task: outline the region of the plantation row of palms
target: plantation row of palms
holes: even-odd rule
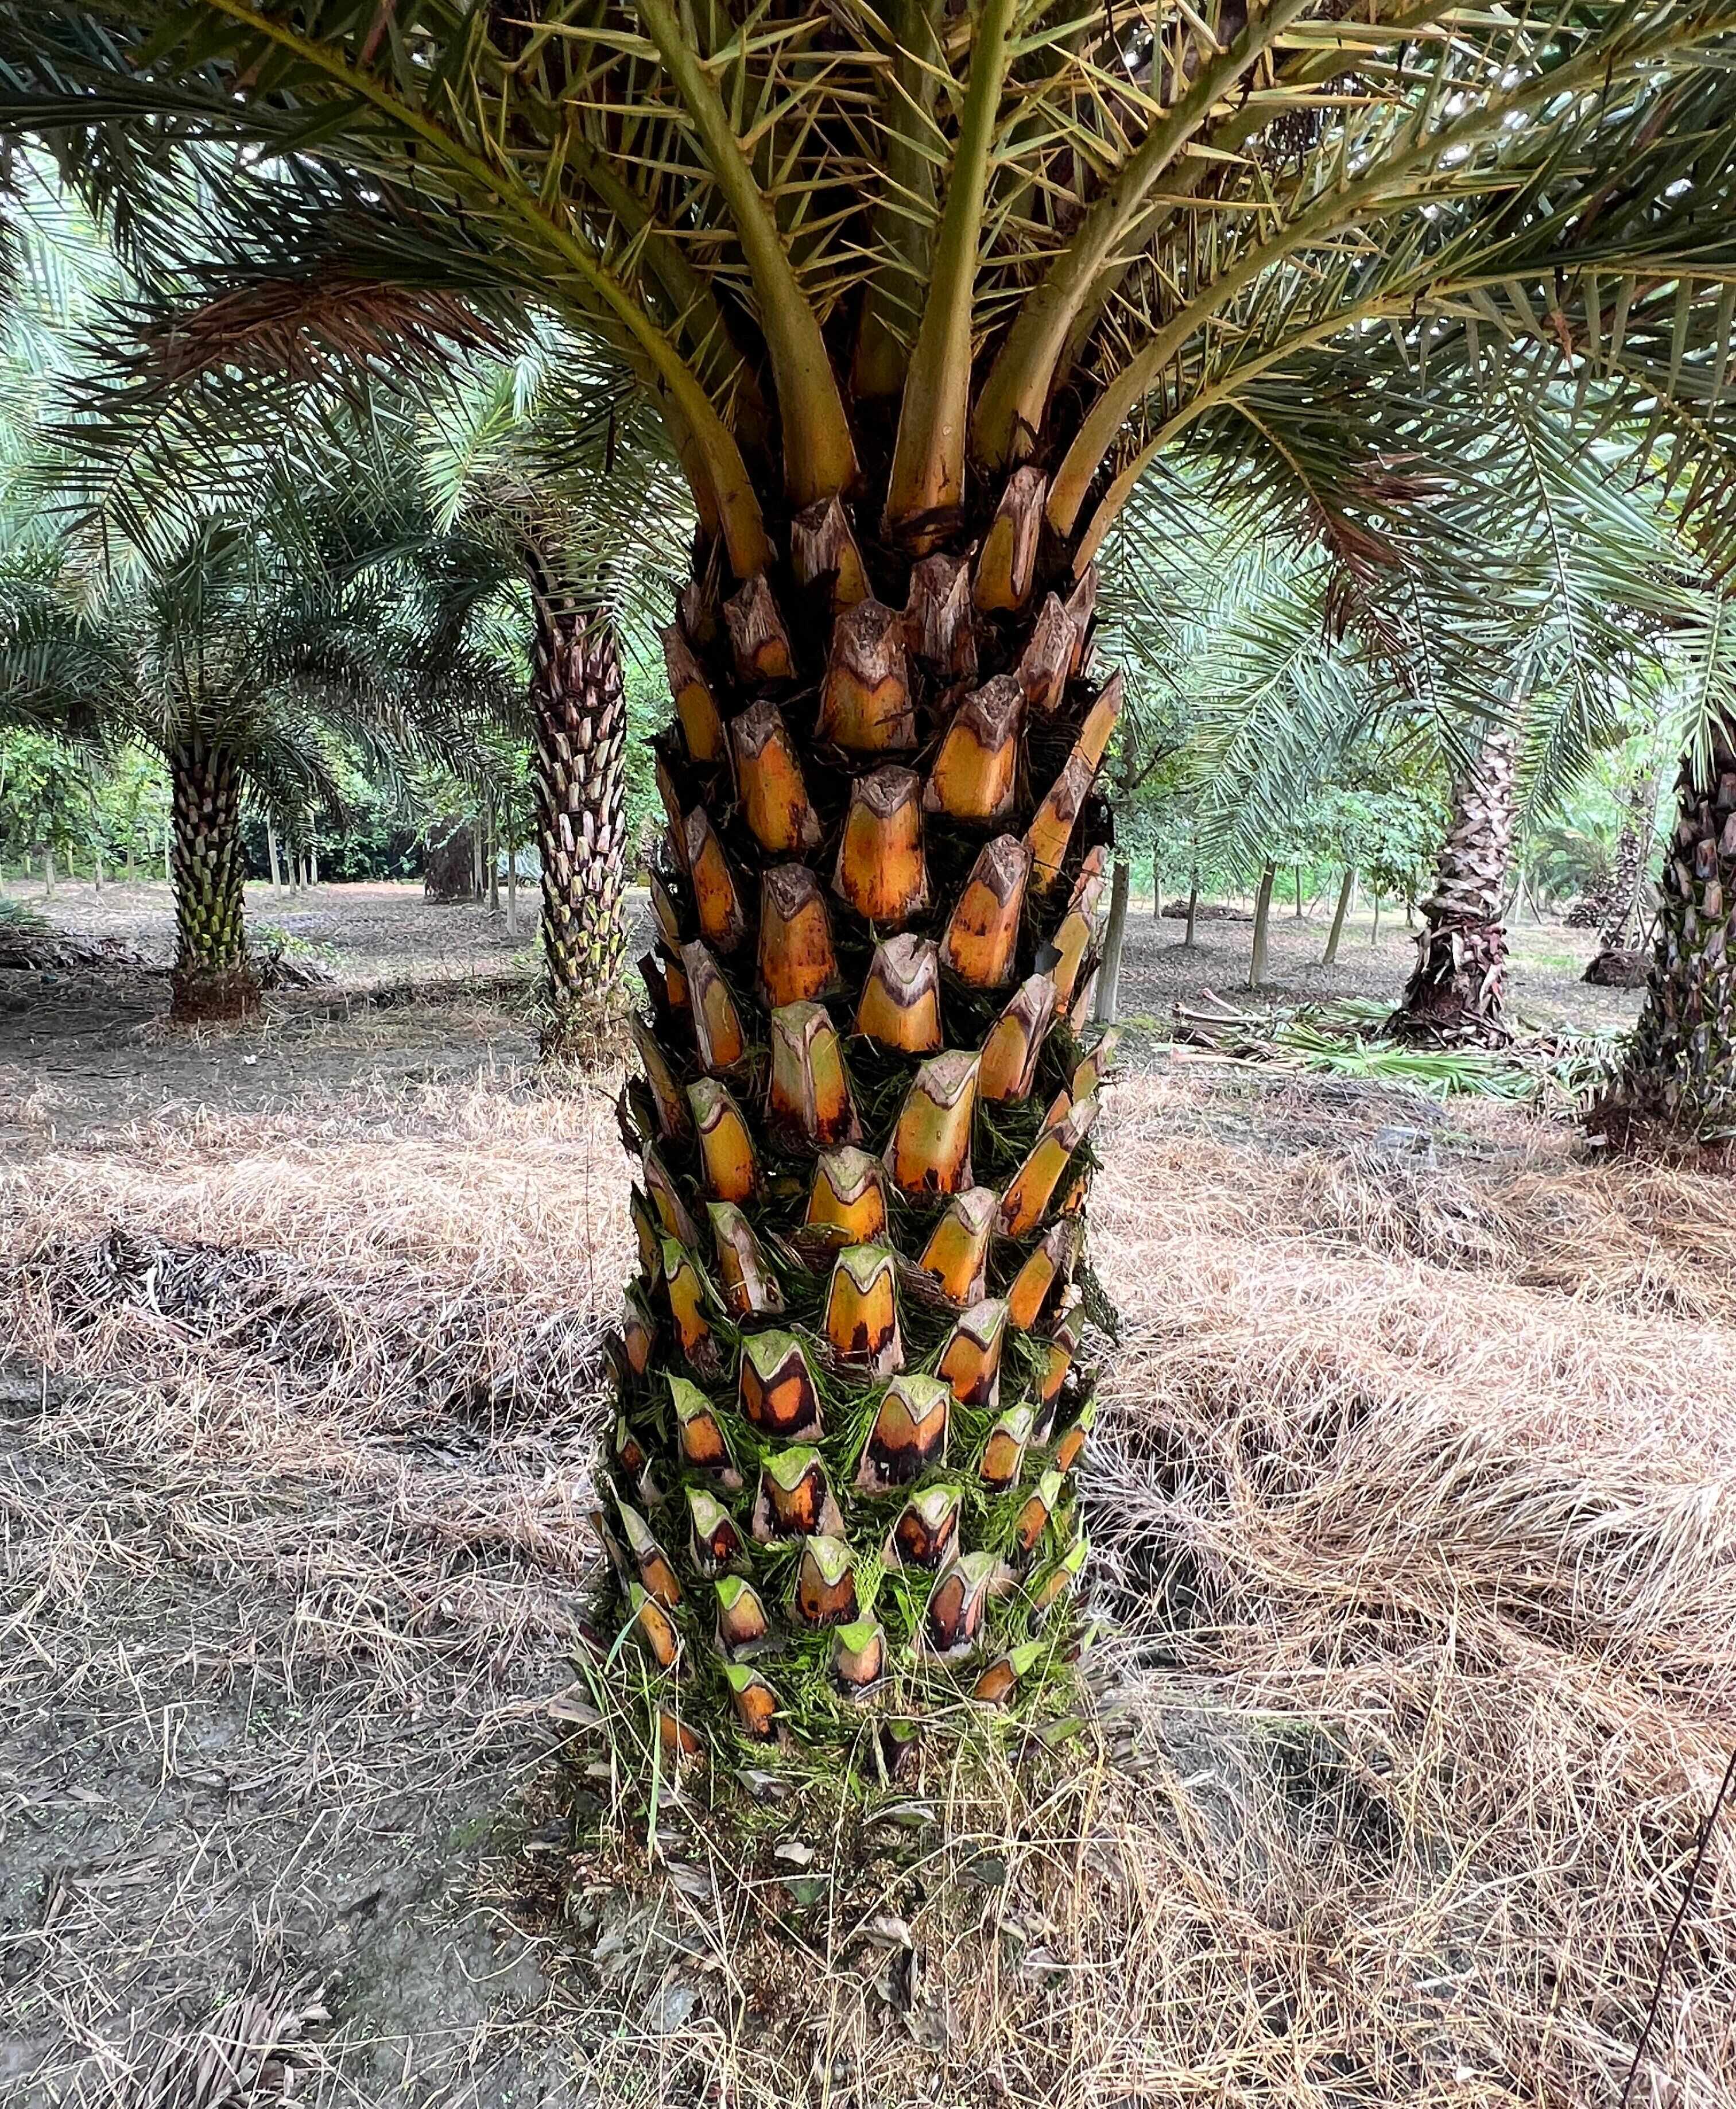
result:
[[[916,1724],[964,1702],[1040,1710],[1059,1700],[1086,1551],[1072,1477],[1094,1416],[1087,1205],[1105,1046],[1088,1029],[1117,766],[1132,772],[1165,686],[1198,718],[1207,825],[1247,842],[1383,714],[1459,761],[1461,789],[1403,1023],[1447,1038],[1499,1030],[1503,883],[1513,815],[1613,734],[1639,669],[1666,671],[1689,720],[1645,1018],[1603,1123],[1722,1133],[1736,1112],[1727,901],[1736,883],[1736,755],[1721,583],[1729,562],[1736,5],[1465,10],[1426,0],[1069,8],[1030,0],[726,8],[714,0],[330,0],[0,4],[0,123],[40,142],[111,231],[134,281],[70,435],[89,519],[125,522],[154,561],[192,486],[227,523],[240,490],[259,546],[319,552],[319,577],[383,610],[404,565],[433,574],[404,722],[445,738],[442,691],[510,565],[527,606],[548,953],[576,1011],[615,970],[622,686],[612,621],[658,571],[669,522],[693,529],[663,644],[675,717],[655,747],[666,817],[639,1078],[626,1095],[640,1268],[615,1351],[618,1414],[599,1478],[618,1610],[672,1755],[716,1734],[849,1743],[891,1765]],[[445,499],[414,508],[439,536],[465,526],[498,555],[441,595],[441,546],[367,494],[415,486],[364,469],[393,422],[445,436]],[[209,770],[183,826],[185,892],[228,809]],[[233,919],[200,906],[183,942],[217,973]]]

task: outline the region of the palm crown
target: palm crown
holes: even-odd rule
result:
[[[170,10],[142,0],[30,9],[12,24],[13,109],[47,124],[167,113],[183,130],[241,129],[287,149],[314,142],[391,185],[398,230],[350,260],[354,271],[554,307],[610,343],[643,378],[739,578],[764,568],[769,517],[867,489],[881,528],[918,544],[962,507],[980,512],[1022,459],[1042,466],[1050,532],[1088,555],[1155,453],[1309,350],[1377,320],[1414,334],[1494,327],[1617,380],[1623,347],[1665,319],[1670,379],[1705,374],[1730,333],[1732,118],[1719,65],[1736,19],[1726,7],[1603,6],[1479,14],[1438,4],[1374,5],[1354,20],[1327,5],[1133,6],[1100,12],[1046,5],[762,6],[739,22],[721,6],[555,4],[282,9],[224,0]],[[325,294],[342,293],[341,251],[331,249]],[[127,162],[109,147],[108,182],[124,189]]]

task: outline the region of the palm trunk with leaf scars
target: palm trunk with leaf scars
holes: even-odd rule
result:
[[[1658,895],[1657,933],[1643,1009],[1620,1075],[1590,1118],[1592,1132],[1618,1145],[1654,1133],[1728,1148],[1736,1138],[1736,727],[1724,720],[1713,727],[1704,756],[1689,755],[1678,775],[1676,824],[1669,838]]]
[[[542,1051],[551,1057],[596,1056],[609,1046],[618,1023],[623,945],[625,690],[614,630],[606,614],[556,604],[539,597],[531,688],[536,763],[534,778],[548,1011]]]
[[[1417,963],[1387,1028],[1399,1037],[1438,1045],[1499,1046],[1512,1038],[1502,1010],[1508,943],[1501,910],[1511,852],[1515,816],[1516,735],[1504,729],[1490,733],[1454,788],[1452,815],[1432,894],[1422,903],[1423,923],[1417,937]]]
[[[1585,979],[1596,981],[1613,955],[1629,953],[1639,941],[1640,896],[1651,847],[1657,793],[1654,778],[1648,772],[1637,778],[1630,788],[1614,854],[1607,895],[1599,926],[1598,952],[1587,969]]]
[[[241,1018],[259,1008],[260,985],[247,952],[244,916],[244,869],[240,829],[240,777],[234,756],[196,734],[170,752],[174,884],[178,942],[170,1016],[180,1022]]]
[[[656,744],[668,838],[653,894],[658,942],[645,964],[653,1015],[635,1027],[645,1075],[627,1091],[624,1120],[643,1175],[632,1201],[642,1266],[615,1353],[619,1391],[604,1531],[626,1616],[666,1683],[662,1732],[673,1749],[691,1748],[717,1689],[744,1736],[857,1741],[877,1762],[893,1762],[914,1723],[952,1707],[1038,1700],[1073,1645],[1069,1603],[1086,1556],[1072,1477],[1095,1410],[1084,1338],[1087,1310],[1103,1318],[1084,1259],[1084,1208],[1106,1048],[1086,1051],[1110,817],[1092,787],[1121,707],[1122,680],[1092,666],[1093,571],[1040,542],[1041,478],[1021,469],[917,549],[857,532],[877,508],[825,500],[796,514],[766,570],[733,590],[707,549],[663,642],[677,720]]]

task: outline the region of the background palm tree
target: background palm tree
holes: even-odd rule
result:
[[[403,589],[405,551],[382,549],[345,577],[330,569],[310,492],[332,484],[334,449],[347,467],[357,458],[352,436],[325,425],[228,436],[207,478],[189,482],[167,436],[150,459],[135,463],[124,503],[98,513],[87,504],[93,459],[87,443],[92,352],[118,308],[138,297],[140,283],[75,204],[25,165],[14,166],[10,210],[11,298],[3,350],[7,411],[0,427],[0,710],[9,720],[114,747],[132,742],[160,753],[169,768],[177,928],[174,1015],[183,1019],[242,1015],[256,1007],[260,985],[246,940],[240,822],[244,786],[294,830],[313,805],[339,802],[318,729],[356,742],[387,775],[418,755],[466,756],[469,726],[501,712],[508,682],[468,622],[424,593],[382,590],[384,567]]]
[[[206,495],[237,488],[237,436],[274,444],[302,464],[292,503],[301,533],[322,549],[335,577],[352,582],[371,571],[383,598],[396,588],[427,604],[431,657],[482,623],[501,649],[527,664],[546,975],[544,1050],[561,1054],[606,1044],[621,1007],[626,702],[620,638],[624,628],[644,653],[685,561],[692,509],[649,406],[617,359],[547,323],[522,333],[509,358],[502,337],[460,309],[382,294],[332,301],[315,261],[333,239],[389,241],[390,216],[314,169],[287,183],[257,171],[239,184],[203,155],[178,160],[148,237],[134,239],[126,299],[108,300],[91,336],[102,347],[79,381],[77,506],[83,530],[138,521],[165,485],[190,479]],[[265,314],[233,297],[237,282],[259,294],[257,255],[288,241],[293,253],[273,283]]]
[[[1101,1057],[1082,1050],[1109,818],[1095,788],[1123,694],[1094,657],[1095,558],[1149,466],[1167,454],[1240,445],[1262,388],[1283,395],[1322,349],[1386,326],[1418,362],[1487,327],[1512,336],[1515,363],[1582,364],[1593,416],[1627,385],[1584,349],[1664,327],[1697,362],[1730,334],[1715,278],[1736,255],[1727,203],[1735,120],[1719,69],[1735,17],[1713,8],[1529,10],[1445,26],[1433,6],[1231,8],[861,7],[549,5],[533,18],[405,7],[295,22],[241,0],[182,7],[109,0],[0,14],[13,122],[52,129],[69,168],[120,195],[151,137],[135,117],[348,160],[393,201],[395,237],[304,275],[302,296],[367,312],[357,287],[555,311],[623,359],[655,400],[700,523],[669,651],[678,721],[658,747],[670,824],[656,1014],[629,1104],[642,1267],[622,1337],[605,1534],[667,1744],[685,1750],[723,1704],[750,1741],[803,1732],[857,1741],[863,1693],[883,1694],[882,1760],[902,1746],[893,1723],[957,1704],[1042,1700],[1069,1644],[1067,1605],[1086,1556],[1069,1482],[1093,1410],[1083,1330],[1096,1304],[1080,1240]],[[273,314],[282,273],[241,293]]]

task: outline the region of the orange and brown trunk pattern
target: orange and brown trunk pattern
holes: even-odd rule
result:
[[[640,1265],[612,1353],[618,1398],[599,1524],[616,1580],[615,1609],[656,1681],[661,1736],[673,1755],[713,1739],[830,1743],[884,1756],[947,1708],[1009,1705],[1062,1686],[1048,1671],[1077,1651],[1076,1595],[1086,1555],[1073,1478],[1094,1412],[1086,1305],[1101,1312],[1083,1254],[1092,1135],[1108,1050],[1085,1048],[1110,818],[1093,787],[1121,707],[1121,680],[1092,668],[1093,577],[1039,580],[1031,473],[1021,470],[974,540],[912,558],[862,544],[836,500],[796,519],[783,564],[730,594],[708,571],[687,586],[664,643],[676,721],[656,744],[668,826],[653,948],[640,963],[651,1011],[635,1028],[644,1071],[624,1095],[624,1126],[640,1170],[632,1202]]]

